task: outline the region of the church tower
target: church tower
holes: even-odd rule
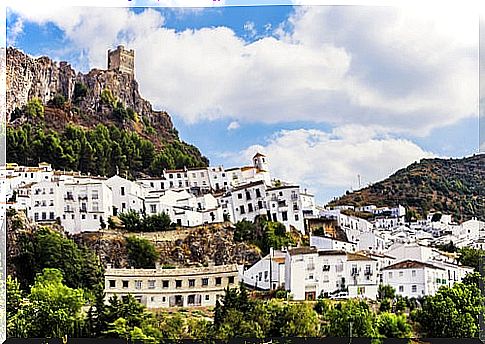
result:
[[[255,167],[260,170],[263,171],[269,172],[269,169],[267,157],[265,155],[258,152],[254,155],[253,160],[254,167]]]

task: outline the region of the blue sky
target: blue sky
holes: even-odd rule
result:
[[[364,185],[384,178],[396,170],[425,156],[460,157],[478,152],[477,76],[478,44],[474,37],[473,13],[452,11],[425,13],[400,8],[259,6],[255,7],[226,7],[198,9],[144,8],[70,8],[51,10],[16,8],[9,10],[7,17],[7,42],[34,56],[47,55],[57,60],[67,60],[78,70],[85,72],[93,67],[105,68],[105,51],[121,43],[136,50],[136,74],[142,94],[158,109],[168,110],[182,139],[198,146],[213,164],[229,166],[245,164],[255,151],[264,151],[270,158],[273,176],[297,183],[315,193],[320,203],[357,187],[357,175],[361,175]]]

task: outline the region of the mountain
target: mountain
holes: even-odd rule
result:
[[[480,220],[485,221],[485,154],[479,154],[459,159],[424,159],[398,171],[386,179],[363,189],[349,193],[329,203],[330,206],[341,205],[351,205],[360,206],[368,204],[373,204],[377,206],[394,206],[400,204],[422,216],[433,211],[453,214],[455,220],[460,221],[476,217]]]
[[[66,62],[57,62],[47,57],[34,58],[17,49],[8,47],[6,57],[7,101],[6,105],[8,125],[7,132],[7,157],[9,161],[27,165],[36,164],[41,161],[50,162],[56,169],[77,170],[82,172],[103,175],[113,175],[118,169],[121,173],[133,176],[146,174],[157,175],[164,168],[170,169],[177,168],[207,166],[209,162],[196,147],[181,141],[168,113],[154,110],[151,104],[140,95],[137,82],[133,74],[114,69],[103,70],[94,68],[86,74],[78,73]]]

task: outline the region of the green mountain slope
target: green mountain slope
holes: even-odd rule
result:
[[[422,216],[432,211],[436,211],[453,214],[455,220],[461,221],[475,217],[485,221],[485,153],[459,159],[424,159],[398,171],[386,179],[363,189],[347,194],[329,203],[329,205],[354,205],[359,206],[367,204],[373,204],[377,206],[391,206],[400,204]]]

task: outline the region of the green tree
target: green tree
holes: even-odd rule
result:
[[[395,298],[395,288],[389,285],[386,285],[380,284],[378,288],[378,300],[391,299],[391,300]]]
[[[27,103],[25,107],[25,111],[28,116],[33,118],[38,117],[44,117],[44,107],[40,98],[31,98]]]
[[[119,214],[119,218],[123,223],[125,230],[129,232],[142,232],[143,230],[143,223],[139,213],[133,210],[129,210],[129,211]]]
[[[284,337],[316,337],[319,332],[319,320],[316,313],[309,304],[297,303],[290,303],[284,307],[281,317],[277,317],[281,323],[277,326],[281,329],[280,335]]]
[[[476,270],[474,271],[479,271],[480,257],[485,256],[485,252],[484,250],[476,249],[469,247],[464,247],[458,250],[459,256],[458,261],[463,265],[472,267]]]
[[[473,284],[456,283],[452,288],[443,287],[433,296],[428,296],[424,298],[424,302],[421,309],[418,309],[413,312],[413,319],[419,323],[421,330],[426,337],[432,337],[439,338],[443,337],[462,338],[472,338],[478,336],[479,328],[478,318],[480,313],[483,313],[484,309],[483,302],[484,298],[481,294],[479,288]]]
[[[11,261],[14,265],[21,285],[25,291],[34,281],[35,276],[46,268],[52,268],[59,269],[65,277],[66,286],[73,288],[82,288],[86,290],[91,290],[95,288],[103,289],[104,283],[104,269],[96,254],[83,246],[79,246],[71,239],[66,238],[61,234],[46,227],[43,227],[32,233],[23,232],[19,237],[20,255]]]
[[[169,215],[163,212],[162,213],[156,214],[149,216],[145,216],[143,219],[143,225],[142,223],[143,230],[148,232],[161,231],[169,230],[174,228],[174,225],[171,220]]]
[[[256,227],[254,223],[244,219],[244,220],[239,221],[235,224],[235,228],[233,236],[235,241],[237,242],[250,241],[253,239],[256,232]]]
[[[324,331],[328,336],[343,337],[349,336],[351,324],[352,322],[352,337],[377,337],[378,332],[375,326],[375,316],[374,314],[365,301],[353,299],[350,299],[343,302],[338,303],[327,313],[326,320],[328,321]]]
[[[61,270],[45,268],[43,272],[37,276],[28,296],[27,295],[28,302],[20,308],[14,316],[9,319],[8,330],[8,335],[15,337],[52,337],[75,336],[79,334],[83,326],[83,316],[81,308],[86,302],[82,289],[72,289],[63,284],[63,278]]]
[[[8,275],[6,281],[6,311],[7,319],[13,316],[21,307],[23,299],[23,294],[20,288],[20,283],[15,279],[11,277],[13,276]]]
[[[154,245],[149,241],[142,238],[138,238],[134,236],[130,236],[126,238],[126,246],[128,258],[129,265],[135,268],[154,268],[159,256]]]
[[[377,318],[377,328],[380,335],[387,338],[410,338],[412,334],[412,329],[410,324],[408,323],[405,315],[398,315],[386,312],[380,314]]]
[[[86,85],[80,82],[76,82],[74,87],[73,98],[74,102],[78,102],[86,96],[88,90]]]

